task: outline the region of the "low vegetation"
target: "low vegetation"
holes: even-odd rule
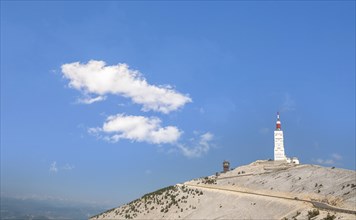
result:
[[[309,220],[318,215],[320,214],[318,213],[320,213],[318,209],[314,209],[310,211],[308,211],[308,215],[306,216],[308,216],[308,220]]]
[[[202,183],[205,184],[217,184],[216,179],[216,177],[205,177],[202,179]]]
[[[188,198],[203,195],[203,191],[185,186],[179,186],[169,186],[150,193],[144,195],[140,198],[133,201],[121,207],[116,209],[112,209],[93,217],[94,218],[105,217],[109,216],[107,214],[111,212],[115,213],[115,216],[120,216],[126,219],[132,219],[138,217],[140,213],[146,214],[157,209],[163,214],[168,213],[174,206],[177,212],[184,212],[184,210],[195,209],[198,207],[191,205],[187,206]]]
[[[275,170],[271,169],[269,164],[265,170],[265,165],[256,165],[254,164],[249,167],[238,168],[228,174],[222,174],[218,173],[215,175],[197,178],[184,184],[166,187],[144,195],[140,198],[118,208],[109,210],[91,218],[96,219],[102,218],[111,219],[120,219],[124,218],[128,219],[153,218],[168,218],[183,219],[189,216],[201,215],[205,217],[211,217],[203,215],[200,210],[203,210],[210,206],[222,213],[229,209],[230,203],[220,203],[220,201],[211,202],[210,197],[214,197],[216,192],[204,194],[208,189],[203,191],[199,189],[218,187],[230,189],[234,189],[247,188],[252,191],[261,189],[267,194],[273,195],[282,192],[291,192],[289,198],[294,198],[294,203],[305,198],[298,193],[309,193],[311,200],[338,207],[341,204],[346,204],[347,210],[351,200],[356,192],[356,183],[350,178],[348,173],[337,170],[333,170],[310,166]],[[316,219],[333,220],[338,218],[338,213],[327,213],[327,210],[319,210],[316,208],[305,209],[300,202],[301,206],[290,214],[286,215],[290,220],[305,219]],[[338,184],[331,185],[327,180],[321,177],[325,172],[334,178]],[[309,171],[313,171],[319,177],[308,176]],[[290,188],[278,187],[286,184],[290,185]],[[255,206],[257,204],[251,201],[251,205]],[[340,181],[337,177],[339,176],[343,177]],[[259,203],[256,208],[261,208]],[[193,212],[196,208],[199,212]],[[192,186],[196,183],[197,187]],[[253,213],[257,216],[261,215]]]
[[[326,217],[322,219],[325,220],[333,220],[337,217],[334,215],[330,215],[330,213],[328,213]]]
[[[297,211],[296,215],[293,216],[292,219],[295,220],[297,217],[298,216],[302,213],[299,211]]]

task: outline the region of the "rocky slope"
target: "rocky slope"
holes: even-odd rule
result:
[[[356,172],[337,168],[329,168],[313,165],[297,165],[278,163],[271,161],[256,161],[254,163],[236,168],[226,173],[196,179],[180,184],[161,189],[145,195],[138,199],[120,207],[112,209],[91,218],[92,219],[221,219],[349,219],[356,219],[356,204]]]

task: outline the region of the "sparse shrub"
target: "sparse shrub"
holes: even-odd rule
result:
[[[335,169],[334,165],[331,169]]]
[[[316,187],[319,185],[316,183],[315,186]]]
[[[347,192],[342,195],[347,195],[351,192]]]
[[[309,220],[314,217],[320,214],[318,209],[313,209],[312,211],[308,211],[308,215],[306,216],[308,216],[308,220]]]
[[[322,219],[325,220],[333,220],[337,217],[334,215],[330,215],[330,213],[328,213],[326,217]]]
[[[202,181],[203,184],[216,184],[216,179],[214,178],[205,177]]]
[[[299,177],[299,180],[301,180],[301,177]]]
[[[301,214],[301,212],[299,211],[297,211],[296,215],[291,218],[293,219],[297,219],[295,218]]]

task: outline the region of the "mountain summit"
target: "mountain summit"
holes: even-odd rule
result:
[[[214,175],[196,179],[164,188],[147,194],[136,200],[117,208],[112,209],[89,218],[93,220],[98,219],[324,219],[328,220],[335,219],[356,219],[356,171],[341,169],[333,167],[323,167],[315,165],[284,163],[273,161],[259,161]]]

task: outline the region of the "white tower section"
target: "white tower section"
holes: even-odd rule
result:
[[[274,132],[274,160],[277,161],[282,161],[280,160],[286,161],[287,159],[285,155],[284,146],[283,132],[281,129],[281,123],[279,117],[279,113],[277,113],[277,116],[276,129]]]

